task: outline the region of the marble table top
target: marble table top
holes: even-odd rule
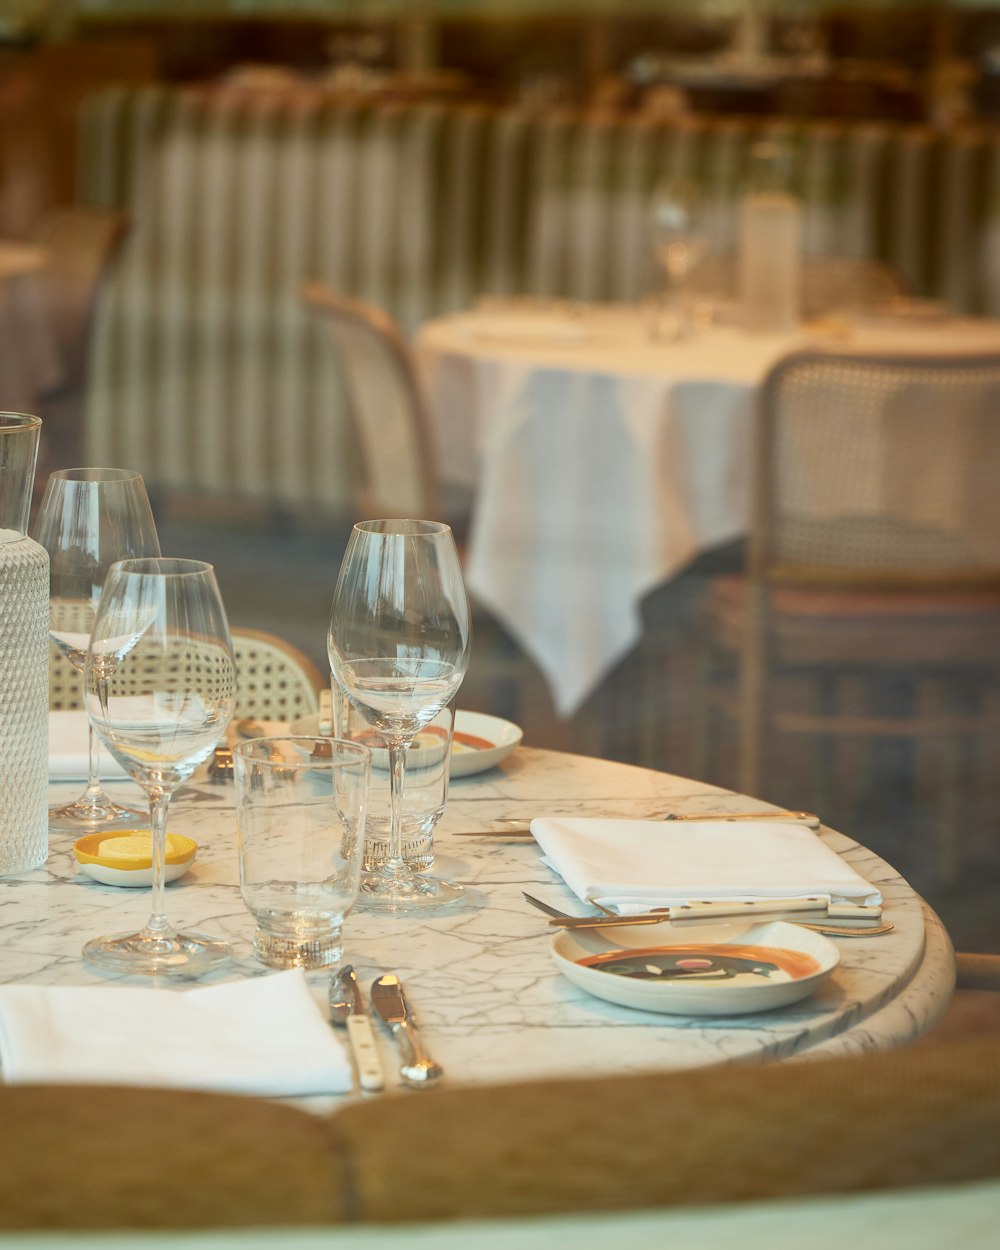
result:
[[[838,940],[842,963],[817,994],[798,1004],[762,1015],[709,1019],[656,1015],[613,1005],[580,992],[557,972],[548,950],[552,929],[522,897],[524,889],[571,910],[582,907],[542,860],[535,842],[502,837],[504,827],[546,814],[648,817],[666,813],[767,809],[767,805],[685,779],[617,763],[522,747],[499,768],[452,783],[448,807],[435,836],[438,872],[468,884],[468,903],[458,911],[413,919],[353,912],[345,926],[345,952],[364,986],[390,968],[403,979],[430,1048],[454,1082],[490,1082],[572,1075],[602,1075],[885,1049],[918,1037],[941,1016],[955,987],[952,946],[935,914],[889,865],[852,839],[824,829],[821,835],[882,893],[896,931],[881,937]],[[104,978],[81,963],[81,944],[92,936],[141,926],[148,914],[149,892],[100,885],[79,873],[69,845],[54,837],[48,863],[41,869],[0,880],[0,981],[39,984],[96,984]],[[211,979],[225,980],[265,973],[250,951],[253,923],[239,896],[232,783],[206,782],[179,790],[171,807],[170,829],[197,839],[200,852],[192,871],[167,888],[167,911],[173,923],[226,937],[235,947],[235,960]],[[324,999],[329,975],[312,972],[309,980],[319,1002]],[[388,1072],[396,1053],[385,1034],[379,1039]],[[462,837],[462,830],[498,830],[498,837]],[[70,784],[53,785],[53,797],[66,801]],[[131,782],[109,787],[121,798]]]

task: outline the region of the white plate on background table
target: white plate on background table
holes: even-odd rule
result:
[[[485,713],[457,710],[455,720],[455,727],[450,776],[454,779],[478,774],[497,766],[515,750],[522,740],[523,732],[519,726],[502,718]],[[319,732],[319,715],[313,714],[294,721],[290,726],[290,731],[295,734],[313,735]]]
[[[770,1011],[806,998],[820,987],[839,963],[839,949],[823,935],[786,922],[717,921],[703,924],[693,922],[614,926],[597,929],[560,930],[551,940],[551,953],[558,968],[572,983],[587,992],[618,1005],[657,1013],[700,1016],[724,1016]],[[672,980],[670,973],[676,966],[688,973]],[[625,968],[645,973],[643,977],[622,974]]]

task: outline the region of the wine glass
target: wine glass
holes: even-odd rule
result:
[[[705,257],[709,249],[709,238],[705,227],[703,198],[698,183],[686,178],[667,177],[658,182],[652,194],[650,213],[651,234],[654,253],[664,273],[666,288],[667,333],[657,336],[675,339],[686,338],[690,331],[690,320],[686,304],[686,289],[690,276]]]
[[[153,877],[151,917],[141,932],[96,938],[84,946],[84,957],[91,963],[123,973],[192,977],[207,971],[228,957],[231,949],[222,941],[197,933],[179,933],[170,926],[164,910],[164,866],[167,813],[171,794],[211,755],[232,717],[236,691],[236,667],[228,625],[212,565],[197,561],[173,559],[137,559],[113,565],[100,600],[88,650],[85,672],[86,707],[93,727],[105,746],[149,795]]]
[[[458,554],[450,528],[443,523],[392,519],[361,522],[354,526],[333,597],[328,645],[332,673],[340,689],[382,737],[388,750],[391,782],[388,855],[363,879],[359,904],[373,910],[400,914],[452,902],[462,895],[462,886],[418,872],[403,857],[403,792],[407,751],[413,738],[439,715],[456,694],[468,665],[471,634],[470,614]]]
[[[76,468],[56,471],[49,477],[37,517],[34,537],[50,554],[50,638],[78,672],[83,672],[89,639],[101,591],[111,565],[120,559],[159,556],[160,548],[143,477],[135,471],[111,468]],[[104,792],[99,779],[99,741],[89,729],[88,782],[84,793],[71,804],[50,809],[49,829],[76,832],[134,824],[139,813],[116,803]]]

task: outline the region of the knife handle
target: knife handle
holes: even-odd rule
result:
[[[384,1089],[384,1076],[376,1042],[369,1017],[362,1014],[352,1014],[346,1018],[348,1038],[355,1061],[360,1089],[374,1091]]]
[[[391,1023],[392,1031],[399,1045],[403,1062],[399,1073],[408,1084],[423,1086],[429,1084],[443,1076],[443,1068],[431,1059],[423,1047],[418,1031],[410,1019],[404,1019]]]

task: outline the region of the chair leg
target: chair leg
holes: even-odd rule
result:
[[[764,745],[763,740],[766,725],[765,706],[765,685],[767,661],[765,592],[757,587],[752,587],[748,596],[740,679],[739,785],[741,792],[752,796],[757,794],[761,782]]]

